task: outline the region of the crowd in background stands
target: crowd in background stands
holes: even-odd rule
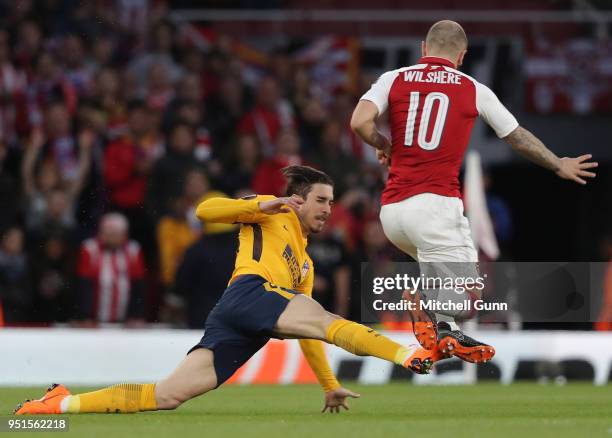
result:
[[[153,322],[199,328],[224,289],[232,271],[237,242],[235,226],[199,223],[193,213],[198,203],[211,196],[238,197],[253,193],[281,195],[284,183],[280,170],[287,165],[305,163],[327,172],[336,181],[334,210],[325,232],[310,237],[308,251],[315,263],[314,295],[328,310],[360,321],[360,263],[367,260],[380,272],[389,272],[388,263],[405,258],[388,243],[378,220],[378,201],[385,173],[375,160],[373,151],[355,139],[348,126],[355,101],[374,79],[363,74],[356,89],[323,94],[306,66],[282,50],[269,54],[268,66],[254,77],[224,38],[202,50],[180,37],[180,29],[166,19],[168,11],[165,0],[122,1],[118,0],[21,0],[17,2],[0,0],[0,326],[65,323],[90,327],[109,322],[137,326]],[[490,194],[486,197],[500,244],[512,239],[512,218],[504,200]],[[600,320],[612,321],[612,275],[606,276],[606,296]],[[612,241],[606,241],[608,258]]]
[[[251,193],[282,195],[284,182],[279,169],[292,164],[309,164],[330,174],[336,182],[336,205],[327,231],[311,238],[308,250],[316,264],[315,296],[332,312],[359,319],[359,291],[354,285],[363,259],[383,263],[401,256],[388,244],[377,218],[378,195],[383,185],[383,171],[351,133],[348,122],[358,94],[340,91],[331,102],[323,102],[314,92],[307,69],[282,52],[274,54],[268,70],[252,84],[243,78],[240,60],[221,44],[204,51],[180,42],[175,25],[163,18],[167,12],[165,2],[152,2],[149,9],[122,2],[36,2],[2,2],[0,38],[0,323],[17,325],[62,322],[85,326],[115,321],[135,326],[158,321],[199,328],[230,277],[237,243],[235,227],[199,223],[193,214],[198,202],[212,196],[236,197]]]

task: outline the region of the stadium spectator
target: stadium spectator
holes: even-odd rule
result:
[[[61,179],[61,183],[70,193],[74,200],[80,193],[85,183],[90,167],[92,158],[91,154],[95,139],[93,133],[87,130],[82,130],[77,136],[73,135],[72,117],[63,103],[56,102],[49,105],[45,111],[45,132],[34,130],[31,147],[35,153],[38,148],[40,154],[36,159],[51,159],[57,164]]]
[[[219,158],[218,149],[216,152],[213,148],[212,139],[208,125],[204,120],[204,106],[194,100],[186,100],[177,105],[176,113],[177,121],[181,120],[188,123],[194,127],[196,138],[196,143],[194,151],[194,157],[198,162],[210,165],[214,157]]]
[[[235,137],[235,132],[237,124],[242,119],[247,100],[247,93],[244,85],[238,77],[230,75],[220,79],[218,92],[212,93],[206,101],[206,112],[211,129],[212,142],[217,150],[223,150],[229,146]]]
[[[134,76],[138,84],[143,84],[144,88],[148,88],[151,77],[149,73],[154,65],[163,65],[170,81],[174,82],[178,80],[182,72],[182,68],[174,61],[175,39],[175,30],[173,25],[168,21],[160,21],[153,26],[151,30],[151,45],[150,50],[143,53],[132,61],[128,67],[128,69]]]
[[[23,163],[23,186],[26,199],[26,223],[29,228],[38,226],[43,220],[47,207],[47,198],[51,191],[60,188],[60,181],[59,172],[55,163],[51,160],[42,161],[38,167],[38,171],[35,175],[33,170],[35,158],[33,151],[36,146],[29,146],[26,151]]]
[[[302,159],[299,154],[300,148],[299,139],[296,133],[293,129],[289,128],[284,130],[279,133],[275,155],[263,161],[258,167],[253,178],[253,188],[257,194],[271,194],[279,197],[283,194],[285,185],[285,178],[280,170],[286,166],[302,164]]]
[[[26,91],[27,101],[28,122],[30,129],[39,129],[43,124],[43,109],[55,102],[61,102],[65,104],[65,109],[71,115],[75,113],[78,102],[78,96],[77,91],[73,85],[64,75],[52,54],[48,52],[41,52],[34,61],[34,73],[28,83]]]
[[[25,70],[29,74],[31,73],[34,65],[34,61],[37,55],[42,52],[43,42],[43,35],[40,27],[34,20],[26,19],[19,22],[17,29],[17,37],[14,48],[14,59],[17,67]]]
[[[210,180],[208,178],[206,172],[199,168],[193,168],[186,173],[183,193],[182,195],[188,208],[186,217],[192,229],[200,233],[202,224],[195,215],[196,208],[205,196],[210,196],[211,190]]]
[[[144,99],[149,108],[156,111],[163,112],[175,96],[175,91],[168,67],[166,64],[159,62],[153,62],[148,70],[146,86],[140,92],[140,97]]]
[[[369,194],[361,188],[352,188],[343,195],[335,204],[328,224],[329,228],[333,228],[336,235],[340,236],[349,252],[353,252],[358,245],[363,235],[364,224],[367,220],[369,214],[374,214],[374,209],[368,206],[370,199]]]
[[[252,186],[252,181],[260,161],[260,151],[259,146],[255,137],[250,135],[243,135],[238,138],[234,146],[233,155],[226,166],[233,171],[224,177],[222,183],[224,188],[227,193],[233,194],[242,189],[250,189]]]
[[[158,22],[168,15],[166,0],[157,0],[155,1],[123,1],[115,3],[112,9],[106,2],[97,3],[96,16],[108,16],[114,20],[118,20],[123,32],[130,32],[142,39],[150,29],[150,24]]]
[[[182,258],[185,251],[200,235],[202,231],[202,226],[195,216],[195,210],[199,202],[209,190],[208,180],[202,171],[194,169],[186,174],[183,194],[170,200],[170,209],[168,213],[162,216],[157,226],[157,240],[159,248],[160,268],[160,274],[163,286],[167,292],[171,292],[174,286],[176,269]]]
[[[268,157],[273,155],[276,151],[275,144],[280,141],[280,136],[281,132],[294,127],[294,120],[293,111],[289,103],[281,97],[278,81],[274,77],[269,76],[262,79],[257,90],[257,100],[255,105],[239,122],[238,129],[241,134],[249,134],[257,136],[259,142],[262,146],[263,155]]]
[[[194,101],[200,105],[203,101],[203,93],[201,81],[200,77],[195,73],[186,73],[177,84],[176,90],[177,88],[176,98],[184,100],[190,100]]]
[[[84,43],[81,37],[76,34],[70,34],[63,38],[61,45],[60,54],[65,77],[72,85],[80,97],[86,96],[90,94],[92,85],[92,81],[91,70],[87,67],[86,62]]]
[[[296,68],[293,72],[291,80],[291,88],[289,93],[291,101],[298,112],[298,114],[304,111],[304,109],[313,99],[312,85],[311,84],[309,74],[307,69],[303,67],[299,68]]]
[[[294,69],[293,60],[286,50],[275,50],[271,55],[269,59],[269,66],[268,68],[272,77],[276,78],[280,87],[281,95],[284,96],[288,96],[291,94],[293,83],[292,84]]]
[[[302,149],[305,155],[309,156],[316,152],[320,147],[321,136],[325,123],[328,118],[328,113],[320,100],[313,98],[306,101],[298,115],[299,122],[298,127],[301,141]]]
[[[30,264],[30,275],[33,291],[32,321],[39,323],[67,322],[71,317],[73,312],[75,265],[73,243],[69,237],[58,230],[48,234],[43,242],[32,252],[34,256]]]
[[[28,258],[25,252],[23,230],[15,226],[7,229],[0,237],[0,308],[3,312],[3,319],[6,324],[28,323],[31,319],[31,310],[32,298],[30,281],[28,275]]]
[[[345,152],[342,148],[342,140],[343,130],[341,124],[334,120],[329,120],[324,127],[322,133],[320,145],[316,153],[312,155],[312,160],[317,167],[332,177],[335,183],[334,189],[336,197],[340,198],[348,188],[357,186],[360,182],[360,164],[351,153]]]
[[[45,219],[49,200],[53,190],[63,190],[66,197],[66,207],[61,213],[65,223],[74,224],[74,211],[77,200],[84,186],[91,167],[92,159],[92,149],[95,139],[94,135],[89,131],[85,130],[76,138],[70,134],[69,119],[62,104],[54,104],[47,111],[48,116],[47,125],[48,141],[41,130],[35,130],[25,152],[22,164],[22,173],[24,193],[27,201],[26,216],[28,229],[34,229],[42,226]]]
[[[350,270],[348,256],[346,249],[340,235],[331,227],[327,227],[323,232],[310,236],[308,246],[308,252],[316,267],[316,274],[313,289],[313,297],[327,310],[344,317],[348,316],[350,291]]]
[[[150,120],[148,110],[142,101],[133,101],[129,104],[128,115],[129,130],[127,134],[109,144],[105,150],[104,161],[104,178],[110,203],[109,209],[121,212],[127,217],[132,229],[132,236],[145,247],[145,251],[152,250],[151,240],[152,232],[144,207],[148,178],[160,153],[155,136],[151,134]]]
[[[62,234],[69,242],[74,242],[76,235],[74,215],[73,208],[70,204],[69,198],[65,190],[55,189],[49,192],[45,198],[45,210],[37,223],[30,223],[28,230],[28,245],[32,248],[38,248],[42,242],[46,240],[49,236],[56,234]]]
[[[195,126],[200,126],[204,120],[204,109],[203,94],[201,80],[196,73],[186,73],[176,85],[176,92],[173,100],[169,103],[165,113],[165,126],[168,127],[180,120],[188,121]]]
[[[186,173],[194,167],[196,162],[194,152],[196,138],[194,128],[185,122],[179,122],[173,126],[169,135],[168,148],[165,155],[156,161],[148,185],[147,199],[152,216],[157,221],[159,217],[169,212],[171,206],[181,195],[184,189]]]
[[[213,148],[211,134],[207,123],[205,119],[205,107],[203,99],[203,90],[200,76],[196,73],[191,72],[185,74],[176,86],[176,96],[166,109],[165,120],[165,126],[171,126],[180,121],[187,122],[195,128],[196,134],[196,139],[195,156],[198,161],[203,162],[210,160],[213,154]]]
[[[208,315],[225,289],[233,270],[235,255],[238,248],[237,229],[235,225],[217,224],[206,224],[203,236],[187,249],[176,273],[175,292],[186,313],[186,320],[188,328],[201,329]],[[218,192],[209,192],[203,200],[210,198],[224,195]]]
[[[102,121],[104,125],[104,136],[109,140],[114,140],[125,134],[128,128],[127,123],[126,104],[122,94],[122,86],[117,70],[110,68],[104,68],[98,72],[95,77],[94,90],[94,96],[102,112]]]
[[[145,282],[144,281],[145,269],[143,255],[137,242],[128,239],[128,220],[120,213],[108,213],[102,217],[97,238],[86,239],[81,245],[77,268],[76,315],[77,324],[86,326],[107,322],[125,322],[132,325],[138,325],[144,323]]]
[[[196,47],[187,47],[183,49],[182,58],[182,65],[185,75],[193,75],[198,78],[203,98],[204,95],[205,87],[205,68],[204,53]]]
[[[90,72],[93,74],[105,68],[111,67],[114,63],[116,46],[115,48],[115,42],[109,34],[102,33],[97,35],[92,43],[91,52],[88,53],[87,60],[87,66]]]
[[[4,143],[0,142],[0,210],[3,214],[0,214],[0,230],[4,230],[10,225],[15,223],[20,212],[19,203],[21,193],[20,186],[17,178],[10,171],[8,167],[9,161],[8,159],[9,151],[7,147]]]
[[[9,44],[9,36],[8,32],[0,30],[0,142],[9,145],[14,145],[17,141],[18,122],[24,123],[24,120],[19,120],[19,117],[24,118],[25,100],[26,77],[24,73],[14,65],[11,59],[11,52]]]
[[[342,129],[341,138],[341,143],[345,153],[353,156],[357,159],[362,161],[368,158],[372,161],[375,161],[375,156],[374,149],[362,141],[350,128],[350,121],[355,102],[354,96],[346,92],[336,95],[330,106],[329,114],[337,121]]]

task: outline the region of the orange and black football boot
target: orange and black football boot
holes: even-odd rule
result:
[[[465,361],[473,363],[485,363],[492,359],[495,354],[495,348],[476,340],[466,335],[461,330],[452,330],[449,324],[445,322],[438,322],[438,344],[437,346],[441,353],[459,358]]]

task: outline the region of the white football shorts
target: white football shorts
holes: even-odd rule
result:
[[[419,262],[478,262],[478,255],[473,242],[468,221],[464,214],[463,202],[459,198],[443,196],[431,193],[423,193],[411,197],[399,202],[382,206],[380,217],[384,231],[388,239],[396,246]]]

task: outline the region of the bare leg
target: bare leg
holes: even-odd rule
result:
[[[155,389],[155,396],[158,410],[162,410],[175,409],[183,403],[188,400],[203,394],[215,388],[217,384],[217,379],[213,362],[213,353],[210,349],[200,348],[191,352],[168,377],[156,384]]]
[[[311,298],[301,294],[295,296],[289,303],[284,311],[279,318],[274,331],[278,335],[284,338],[298,338],[315,339],[327,341],[326,335],[327,329],[333,321],[341,319],[338,315],[333,314],[325,310],[318,302]]]

